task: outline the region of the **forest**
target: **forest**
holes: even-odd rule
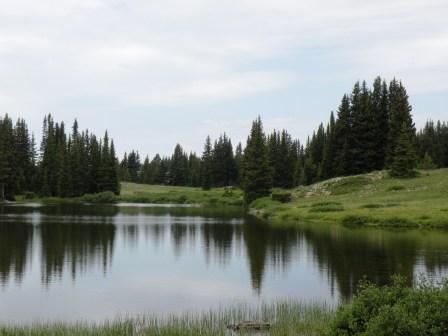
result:
[[[8,115],[0,117],[0,198],[11,200],[18,194],[29,195],[35,194],[44,197],[70,197],[107,191],[120,194],[120,181],[149,184],[201,187],[205,189],[227,186],[241,187],[245,193],[247,202],[268,194],[272,188],[290,188],[301,185],[307,185],[334,177],[360,174],[378,170],[389,169],[391,175],[398,177],[410,177],[416,174],[415,168],[426,169],[448,167],[448,125],[446,121],[429,121],[417,132],[412,116],[412,108],[404,85],[396,79],[388,82],[377,76],[370,88],[365,81],[355,83],[350,93],[343,95],[336,112],[331,112],[327,124],[321,123],[303,144],[286,130],[275,130],[267,135],[264,131],[261,118],[257,118],[253,123],[245,145],[238,143],[235,147],[230,139],[224,132],[217,140],[206,137],[203,153],[185,152],[180,143],[176,145],[171,156],[156,155],[151,159],[147,155],[143,159],[136,150],[129,150],[120,161],[116,154],[114,143],[106,131],[102,138],[98,138],[87,130],[80,131],[76,119],[68,132],[63,122],[55,122],[50,114],[44,117],[41,143],[39,148],[24,119],[20,119],[14,123]]]

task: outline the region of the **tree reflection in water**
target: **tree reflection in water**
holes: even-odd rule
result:
[[[412,231],[390,231],[370,229],[350,229],[334,225],[302,225],[296,228],[274,228],[254,218],[242,216],[239,209],[123,207],[107,206],[55,206],[38,208],[18,207],[0,207],[0,283],[6,287],[11,280],[19,284],[25,276],[34,254],[39,253],[42,285],[48,286],[65,275],[74,279],[92,270],[100,269],[106,274],[111,266],[118,239],[128,248],[137,247],[143,242],[156,247],[170,244],[173,254],[178,258],[189,251],[202,254],[206,264],[217,264],[222,268],[232,267],[232,258],[245,258],[253,290],[258,295],[263,294],[263,285],[266,275],[273,271],[288,272],[293,261],[305,259],[326,278],[333,291],[347,298],[352,295],[359,280],[365,277],[379,284],[387,284],[392,274],[402,274],[412,281],[418,272],[425,271],[432,275],[448,274],[448,235],[444,233]],[[297,279],[298,287],[301,279]]]

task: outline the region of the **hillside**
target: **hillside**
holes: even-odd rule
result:
[[[421,171],[418,177],[411,179],[398,179],[389,177],[385,171],[380,171],[367,174],[333,179],[297,189],[291,191],[292,201],[288,203],[281,203],[268,198],[259,199],[251,204],[251,213],[274,222],[327,222],[340,223],[348,225],[363,225],[401,227],[444,227],[448,228],[448,169],[435,170]]]

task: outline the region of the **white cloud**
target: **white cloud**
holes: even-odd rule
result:
[[[92,122],[90,114],[132,109],[195,108],[225,103],[284,90],[313,81],[328,84],[355,79],[370,79],[377,74],[402,78],[411,93],[428,93],[448,90],[446,78],[448,71],[448,30],[446,23],[448,4],[447,0],[380,0],[368,2],[353,0],[325,0],[307,1],[285,0],[167,0],[163,1],[83,0],[0,0],[0,111],[27,117],[33,114],[41,118],[44,113],[69,110],[79,118]],[[307,124],[318,124],[323,116],[315,111],[304,111]],[[324,113],[338,105],[336,100]],[[303,54],[307,54],[306,63],[300,59]]]

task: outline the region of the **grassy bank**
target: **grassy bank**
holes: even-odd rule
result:
[[[149,185],[130,183],[121,183],[121,194],[117,196],[110,192],[89,195],[85,195],[81,197],[65,198],[52,197],[46,198],[25,198],[24,195],[16,197],[16,201],[21,202],[56,203],[70,203],[74,204],[83,203],[96,203],[111,204],[119,202],[130,203],[182,204],[218,205],[231,206],[239,206],[243,205],[243,195],[240,189],[213,188],[209,190],[203,190],[200,188],[171,186]]]
[[[389,177],[386,172],[375,172],[363,175],[341,178],[337,178],[290,191],[292,200],[286,203],[275,201],[268,197],[257,200],[251,205],[251,212],[259,217],[270,220],[274,223],[295,222],[318,222],[341,223],[347,225],[362,225],[390,227],[448,228],[448,169],[421,171],[418,177],[410,179],[398,179]]]
[[[80,323],[70,325],[64,324],[37,324],[30,326],[0,326],[0,335],[49,336],[63,335],[76,336],[94,335],[99,336],[106,335],[111,336],[136,335],[159,335],[163,336],[186,335],[198,335],[209,336],[229,335],[228,325],[247,320],[267,321],[273,324],[267,335],[321,335],[327,332],[329,324],[334,316],[334,311],[324,305],[312,304],[307,305],[296,302],[288,302],[279,302],[263,305],[257,308],[252,308],[243,305],[202,313],[192,313],[180,315],[175,315],[164,318],[158,318],[149,316],[132,319],[118,320],[95,325],[91,325]]]
[[[243,205],[243,196],[241,190],[237,189],[227,190],[223,188],[213,188],[209,190],[202,190],[201,188],[169,186],[149,185],[129,183],[122,183],[121,195],[117,198],[120,202],[141,203],[164,203],[187,204],[202,204],[206,205],[210,204],[223,205]]]

